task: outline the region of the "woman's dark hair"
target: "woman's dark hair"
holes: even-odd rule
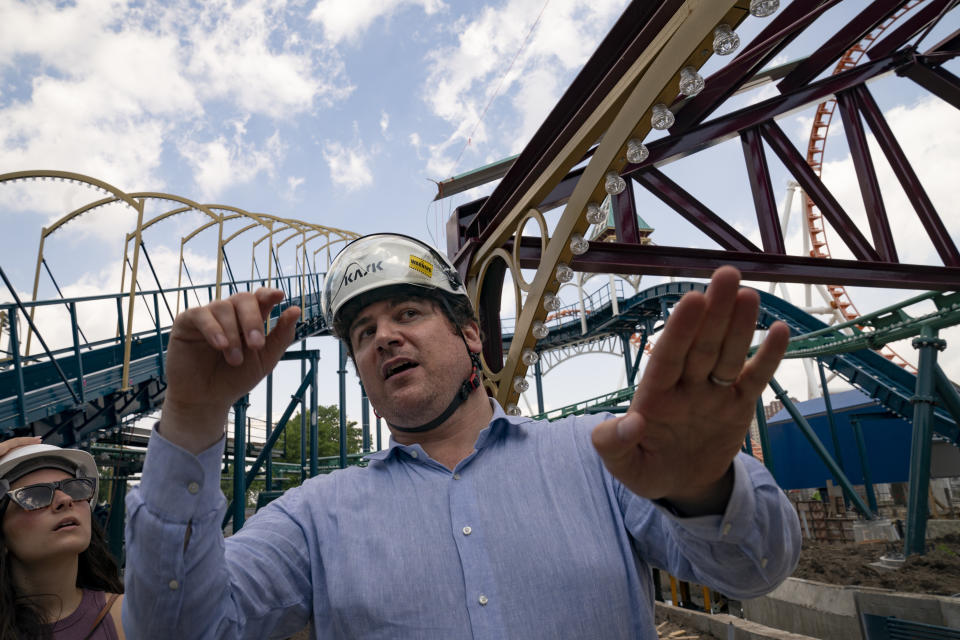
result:
[[[0,640],[42,639],[51,638],[49,625],[44,621],[41,610],[27,597],[17,595],[13,582],[9,559],[9,550],[0,530]],[[114,593],[123,593],[123,584],[120,578],[117,563],[109,552],[103,530],[95,518],[91,518],[91,540],[89,546],[78,557],[77,587]]]

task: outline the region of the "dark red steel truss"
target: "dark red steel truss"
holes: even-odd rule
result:
[[[955,8],[957,0],[934,0],[867,51],[869,62],[820,80],[812,81],[880,23],[905,4],[906,0],[876,0],[824,42],[824,46],[789,70],[778,84],[780,95],[704,123],[708,116],[822,13],[842,0],[822,0],[812,3],[792,2],[730,63],[706,80],[706,89],[695,98],[673,105],[677,119],[670,136],[649,144],[650,155],[643,164],[626,166],[621,175],[643,186],[721,246],[722,251],[638,244],[632,195],[616,199],[617,242],[596,242],[570,265],[581,271],[704,277],[721,264],[734,264],[752,280],[949,290],[960,286],[960,253],[868,89],[865,82],[892,70],[960,109],[960,80],[940,65],[960,54],[960,29],[920,55],[908,42]],[[621,70],[628,55],[645,47],[654,30],[676,10],[677,2],[664,2],[650,10],[651,2],[633,2],[489,198],[459,207],[448,225],[450,250],[461,272],[466,271],[473,248],[489,236],[552,155],[582,123]],[[861,232],[773,119],[831,96],[836,96],[864,201],[872,243]],[[665,164],[735,137],[741,138],[762,244],[760,249],[658,169]],[[786,255],[764,145],[773,152],[826,217],[856,260],[827,259]],[[900,264],[861,119],[873,133],[944,265]],[[571,194],[581,171],[569,173],[540,206],[544,210],[562,204]],[[523,238],[519,255],[524,268],[535,268],[539,262],[540,240]]]

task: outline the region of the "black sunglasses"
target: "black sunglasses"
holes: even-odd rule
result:
[[[6,495],[23,509],[29,511],[45,508],[52,504],[56,490],[60,490],[74,501],[88,501],[93,498],[95,487],[93,480],[89,478],[68,478],[59,481],[33,484],[8,491]]]

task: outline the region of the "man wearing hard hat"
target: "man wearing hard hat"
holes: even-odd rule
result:
[[[370,463],[311,479],[264,508],[226,541],[219,528],[226,504],[219,483],[227,411],[273,368],[293,338],[298,309],[287,309],[266,337],[262,324],[283,293],[270,290],[239,294],[180,314],[172,331],[167,360],[168,387],[161,418],[151,439],[141,485],[128,496],[126,631],[131,638],[284,638],[311,622],[315,638],[654,638],[652,567],[743,599],[767,593],[792,572],[799,553],[799,528],[794,510],[763,466],[739,451],[759,396],[785,351],[788,328],[773,325],[758,352],[746,361],[759,307],[756,292],[739,289],[739,273],[728,267],[717,270],[706,293],[690,293],[675,306],[626,415],[573,416],[547,424],[508,414],[483,391],[478,355],[482,346],[479,326],[461,280],[449,260],[418,240],[395,234],[375,234],[352,242],[332,262],[324,286],[323,311],[329,326],[346,345],[371,402],[392,433],[388,449],[367,456]]]

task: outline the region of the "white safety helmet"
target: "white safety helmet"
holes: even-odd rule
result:
[[[91,509],[94,508],[99,489],[99,475],[94,458],[90,453],[76,449],[67,449],[45,444],[18,446],[0,459],[0,497],[10,490],[10,485],[22,477],[39,469],[52,468],[59,469],[76,477],[85,477],[94,480],[94,499],[90,501]]]
[[[322,308],[325,321],[332,328],[337,315],[347,302],[359,296],[381,288],[405,285],[437,290],[450,295],[468,297],[466,290],[453,264],[437,250],[418,240],[401,234],[381,233],[364,236],[350,243],[335,257],[328,270],[323,287]]]

